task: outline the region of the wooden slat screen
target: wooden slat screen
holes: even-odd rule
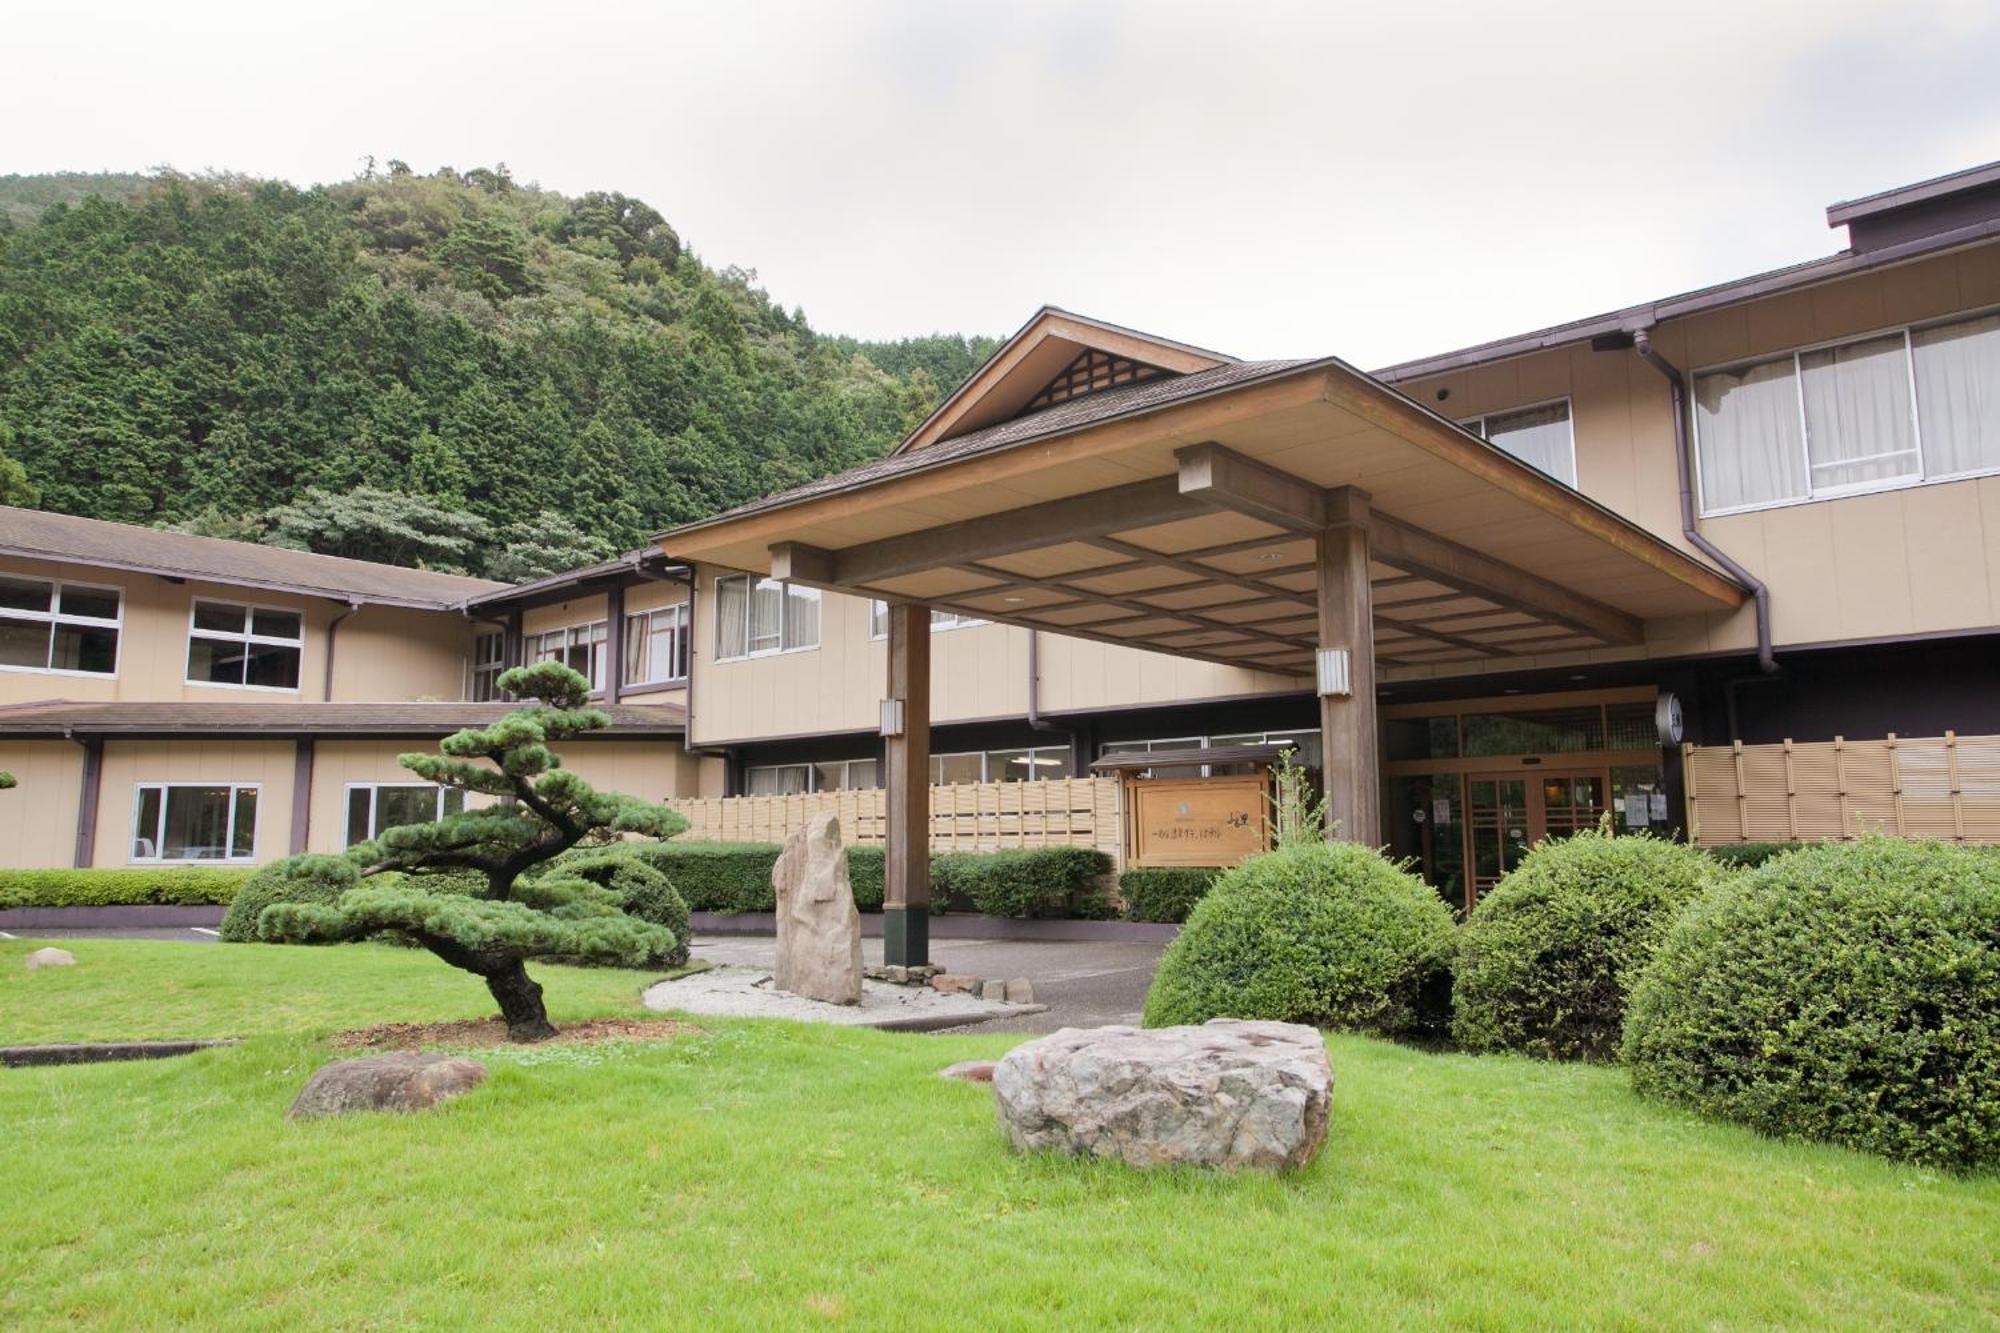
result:
[[[984,851],[1056,845],[1095,847],[1120,863],[1123,841],[1120,783],[1116,778],[1084,778],[1005,783],[962,784],[930,788],[930,839],[933,852]],[[780,842],[815,813],[828,812],[837,815],[846,844],[881,845],[885,840],[885,794],[880,788],[798,795],[676,799],[668,803],[690,819],[689,840],[736,842]]]
[[[1848,838],[1867,832],[1978,843],[2000,843],[2000,736],[1962,736],[1950,732],[1935,738],[1889,737],[1859,741],[1837,738],[1830,742],[1683,747],[1690,835],[1700,845]]]

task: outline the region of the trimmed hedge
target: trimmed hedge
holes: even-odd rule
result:
[[[289,859],[255,873],[234,896],[220,926],[220,939],[232,943],[253,943],[262,941],[258,929],[259,918],[267,908],[282,903],[335,903],[348,888],[359,882],[353,863],[343,856],[312,856]],[[278,867],[288,867],[296,873],[287,874]],[[331,884],[323,881],[330,878],[338,882]],[[331,872],[322,877],[321,870]]]
[[[934,901],[964,895],[982,915],[1018,918],[1067,916],[1075,914],[1102,914],[1110,907],[1098,881],[1112,870],[1108,856],[1094,849],[1078,847],[1046,847],[981,853],[946,853],[931,858],[931,882]]]
[[[1134,868],[1121,873],[1118,882],[1119,895],[1125,903],[1124,916],[1137,922],[1182,923],[1223,872],[1219,868],[1168,868]]]
[[[943,913],[954,897],[995,915],[1027,915],[1038,909],[1045,914],[1110,914],[1109,898],[1092,883],[1111,868],[1104,854],[1086,848],[1044,848],[992,853],[939,853],[931,859],[932,912]],[[778,844],[689,842],[677,841],[628,843],[632,853],[666,876],[691,910],[721,913],[769,912],[776,909],[771,875],[782,848]],[[880,911],[884,899],[885,855],[881,847],[853,846],[847,848],[850,884],[860,911]],[[996,910],[1025,906],[1030,910]]]
[[[1716,845],[1703,849],[1704,853],[1726,867],[1733,869],[1752,869],[1776,857],[1811,845],[1803,842],[1766,842]]]
[[[1713,860],[1685,844],[1644,835],[1616,836],[1588,829],[1569,838],[1542,841],[1479,902],[1460,931],[1453,992],[1453,1039],[1473,1051],[1513,1051],[1553,1059],[1608,1059],[1616,1056],[1629,990],[1679,910],[1729,877]]]
[[[1812,847],[1771,861],[1704,897],[1676,921],[1632,993],[1623,1049],[1637,1091],[1778,1136],[1831,1141],[1900,1160],[1951,1168],[2000,1168],[2000,856],[1941,844],[1876,837]]]
[[[1451,912],[1433,889],[1374,850],[1354,844],[1318,841],[1291,845],[1249,860],[1219,877],[1163,956],[1144,1007],[1145,1025],[1199,1024],[1215,1016],[1288,1021],[1398,1035],[1442,1026],[1455,928]]]
[[[611,891],[618,897],[620,907],[629,915],[673,932],[675,948],[661,957],[647,960],[651,965],[680,966],[690,959],[690,909],[665,874],[634,853],[629,844],[612,844],[568,853],[551,864],[551,873],[579,878]]]
[[[0,908],[147,905],[226,905],[256,872],[251,867],[191,867],[151,868],[22,869],[0,870]]]

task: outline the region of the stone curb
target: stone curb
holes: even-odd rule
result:
[[[188,905],[110,905],[81,907],[29,907],[0,909],[0,930],[30,930],[40,928],[144,928],[215,927],[220,925],[227,908],[219,906]]]
[[[934,941],[955,939],[1027,942],[1095,941],[1100,942],[1170,942],[1180,931],[1179,925],[1117,921],[1025,920],[957,914],[930,917],[929,937]],[[775,914],[767,912],[733,914],[692,912],[690,923],[697,940],[703,935],[775,935]],[[864,938],[880,938],[883,933],[880,913],[863,913],[860,920]]]
[[[237,1039],[199,1039],[193,1040],[108,1043],[80,1043],[0,1047],[0,1066],[11,1067],[48,1066],[167,1058],[219,1047],[229,1047],[238,1044]]]

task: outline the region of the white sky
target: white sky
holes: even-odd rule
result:
[[[1824,226],[1824,205],[2000,156],[2000,4],[1963,2],[1493,3],[942,3],[426,3],[103,3],[11,3],[0,31],[0,170],[222,168],[307,182],[351,176],[367,155],[462,168],[505,160],[518,176],[566,192],[614,188],[651,201],[708,263],[754,267],[773,296],[829,332],[886,337],[942,330],[1006,334],[1044,301],[1248,357],[1333,353],[1375,367],[1828,253],[1843,240]]]

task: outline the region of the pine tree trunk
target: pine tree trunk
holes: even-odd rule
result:
[[[554,1035],[556,1031],[548,1021],[541,987],[529,977],[522,962],[517,958],[483,975],[491,994],[499,1006],[511,1041],[531,1042],[544,1040]]]

